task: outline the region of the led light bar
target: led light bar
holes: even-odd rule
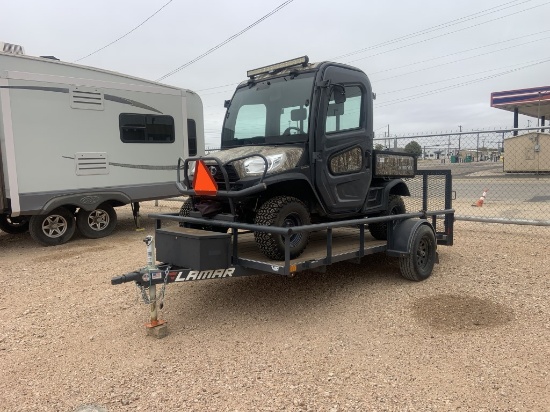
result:
[[[268,73],[273,71],[282,69],[294,66],[301,65],[305,67],[308,64],[309,60],[308,56],[301,57],[282,62],[267,66],[247,71],[247,77],[253,77],[259,74]]]

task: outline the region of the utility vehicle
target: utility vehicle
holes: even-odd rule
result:
[[[291,227],[330,221],[405,213],[405,206],[401,196],[410,196],[409,189],[401,177],[413,177],[416,171],[416,158],[408,153],[380,152],[373,150],[373,93],[367,75],[357,68],[334,62],[309,63],[308,56],[248,71],[248,79],[239,84],[231,100],[225,102],[227,108],[221,138],[221,150],[202,158],[188,158],[183,165],[184,174],[183,183],[178,176],[179,191],[191,197],[182,205],[180,215],[271,226]],[[261,251],[270,259],[284,259],[284,236],[258,231],[254,236]],[[218,190],[214,193],[200,194],[193,188],[194,166],[199,159],[203,161],[213,177]],[[290,256],[295,259],[307,246],[309,233],[295,233],[290,240]],[[376,239],[385,240],[387,236],[387,222],[369,224],[369,231]],[[219,230],[216,226],[204,226],[200,228]]]

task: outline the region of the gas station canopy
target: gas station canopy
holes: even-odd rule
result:
[[[546,119],[550,119],[550,85],[549,86],[541,87],[498,92],[491,93],[491,107],[497,108],[513,112],[515,112],[515,115],[520,114],[536,118]]]

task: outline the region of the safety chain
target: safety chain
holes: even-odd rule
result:
[[[164,272],[164,281],[162,287],[160,291],[155,297],[156,302],[159,304],[159,308],[162,309],[164,301],[165,293],[166,286],[168,281],[168,274],[171,267],[167,266]],[[149,305],[153,302],[148,295],[147,290],[150,288],[141,285],[137,283],[135,283],[138,290],[138,301],[141,294],[141,298],[144,304]]]

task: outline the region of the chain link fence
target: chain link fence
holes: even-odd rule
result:
[[[448,169],[452,172],[453,186],[453,207],[456,211],[457,220],[537,225],[550,226],[550,128],[546,130],[538,128],[483,130],[464,132],[387,137],[374,139],[375,149],[412,151],[418,155],[418,169],[423,170]],[[407,205],[414,208],[416,192],[412,191],[410,199],[406,200]],[[206,148],[207,154],[219,148]],[[183,197],[172,200],[182,201]]]
[[[426,135],[412,135],[397,137],[375,139],[374,145],[377,149],[413,151],[418,154],[418,166],[419,170],[447,169],[452,173],[454,194],[453,207],[456,211],[456,220],[461,220],[550,226],[550,129],[545,130],[538,128],[487,130]]]

